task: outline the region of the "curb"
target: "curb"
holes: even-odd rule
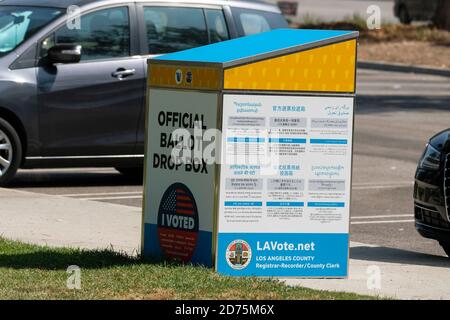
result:
[[[357,65],[358,68],[365,69],[385,71],[412,73],[432,75],[442,76],[446,77],[450,77],[450,70],[446,69],[429,67],[409,65],[405,64],[391,63],[380,62],[368,61],[359,61]]]

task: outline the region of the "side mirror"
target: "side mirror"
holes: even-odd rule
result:
[[[82,45],[56,45],[48,50],[47,59],[48,57],[49,62],[53,63],[77,63],[81,61],[81,57]]]

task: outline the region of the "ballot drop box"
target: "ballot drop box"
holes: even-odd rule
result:
[[[204,265],[215,268],[218,273],[233,276],[295,277],[346,277],[348,273],[350,202],[352,167],[352,151],[356,72],[357,32],[345,31],[281,29],[161,56],[149,60],[146,123],[145,181],[142,240],[142,256]]]

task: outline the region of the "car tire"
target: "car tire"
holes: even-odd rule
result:
[[[136,179],[143,179],[143,168],[141,167],[116,167],[118,168],[114,168],[122,174],[128,177]]]
[[[411,23],[411,19],[408,11],[406,7],[405,6],[401,6],[399,9],[398,13],[398,17],[401,23],[404,24],[409,24]]]
[[[449,258],[450,258],[450,243],[440,243],[441,246]]]
[[[16,131],[8,122],[1,118],[0,119],[0,187],[5,187],[14,177],[16,173],[20,166],[22,159],[22,145],[19,136]]]

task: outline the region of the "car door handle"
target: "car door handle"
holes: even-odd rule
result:
[[[134,69],[129,69],[119,68],[114,72],[112,73],[112,77],[114,77],[120,80],[122,80],[127,77],[134,75],[136,72],[136,70]]]

